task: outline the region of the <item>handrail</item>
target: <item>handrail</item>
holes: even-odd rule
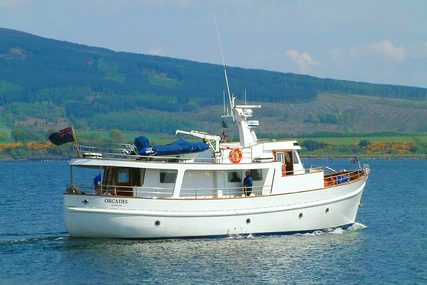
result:
[[[311,164],[310,169],[326,169],[334,172],[334,173],[338,172],[336,170],[327,166],[313,165],[312,166]]]
[[[80,145],[79,147],[82,154],[84,158],[105,159],[139,160],[146,162],[150,162],[163,161],[168,162],[191,163],[214,163],[216,159],[215,157],[206,158],[192,157],[191,154],[187,154],[164,156],[152,155],[154,156],[149,156],[134,154],[127,153],[128,148],[129,144],[111,144],[113,145],[102,146],[98,146]],[[253,148],[241,148],[243,158],[250,158],[251,163],[253,160]],[[224,155],[227,150],[231,150],[231,148],[227,148],[225,149],[221,149],[221,158],[220,163],[224,163],[224,161],[229,161],[228,155]],[[75,150],[73,150],[73,153],[75,157]],[[198,153],[193,153],[194,155]]]
[[[124,196],[150,198],[169,198],[173,197],[174,187],[159,187],[155,186],[151,187],[135,186],[100,185],[99,186],[81,185],[72,184],[74,185],[68,185],[66,193],[71,194],[82,194],[98,196]],[[201,188],[183,188],[181,189],[179,198],[204,198],[227,197],[240,197],[245,194],[245,187],[227,187],[223,188],[209,188],[205,189]],[[252,192],[256,195],[262,195],[263,190],[267,188],[269,194],[271,191],[272,185],[263,185],[250,187]]]
[[[369,175],[370,171],[369,167],[367,165],[362,168],[355,170],[343,171],[335,173],[327,174],[324,175],[324,186],[327,187],[340,184],[347,183],[352,181],[357,180],[368,175]]]
[[[230,187],[226,188],[208,188],[210,189],[193,188],[181,189],[180,193],[180,197],[185,198],[196,198],[194,199],[203,198],[219,198],[240,197],[245,196],[246,191],[246,187]],[[251,194],[258,195],[262,195],[264,189],[266,188],[269,195],[273,185],[265,185],[263,186],[256,186],[248,187],[251,188]],[[189,195],[193,193],[195,195]]]
[[[213,162],[215,158],[207,158],[189,157],[190,154],[177,155],[165,156],[157,156],[159,155],[148,156],[126,153],[127,144],[116,144],[113,146],[93,146],[81,145],[79,146],[84,158],[92,158],[115,159],[133,160],[150,161],[158,161],[160,160],[168,162],[179,162],[183,163],[194,162],[204,163]]]

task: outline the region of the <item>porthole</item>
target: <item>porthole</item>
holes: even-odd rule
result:
[[[246,224],[250,224],[251,220],[249,217],[246,221]]]
[[[329,208],[326,208],[325,210],[325,214],[327,214],[329,212]]]
[[[303,213],[300,213],[299,215],[299,219],[303,218]]]
[[[160,222],[159,220],[156,220],[154,224],[156,227],[159,227],[161,223]]]

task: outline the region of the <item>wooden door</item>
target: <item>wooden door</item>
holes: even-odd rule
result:
[[[293,158],[293,153],[292,151],[288,151],[286,152],[285,153],[285,169],[287,175],[292,175],[293,173],[293,167],[294,163]]]

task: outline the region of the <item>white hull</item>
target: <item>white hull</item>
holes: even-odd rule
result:
[[[315,190],[266,196],[208,199],[154,199],[68,194],[64,194],[64,221],[70,235],[74,237],[125,238],[179,238],[202,237],[255,234],[273,234],[311,231],[350,225],[354,224],[367,177],[359,180],[341,185]]]

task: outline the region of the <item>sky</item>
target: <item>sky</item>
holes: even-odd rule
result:
[[[268,0],[102,0],[0,0],[0,27],[18,30],[45,37],[120,51],[164,56],[218,64],[222,63],[214,19],[214,13],[217,20],[226,65],[257,69],[313,75],[318,77],[387,84],[427,87],[427,0],[398,1],[392,0],[284,0],[280,1]]]

